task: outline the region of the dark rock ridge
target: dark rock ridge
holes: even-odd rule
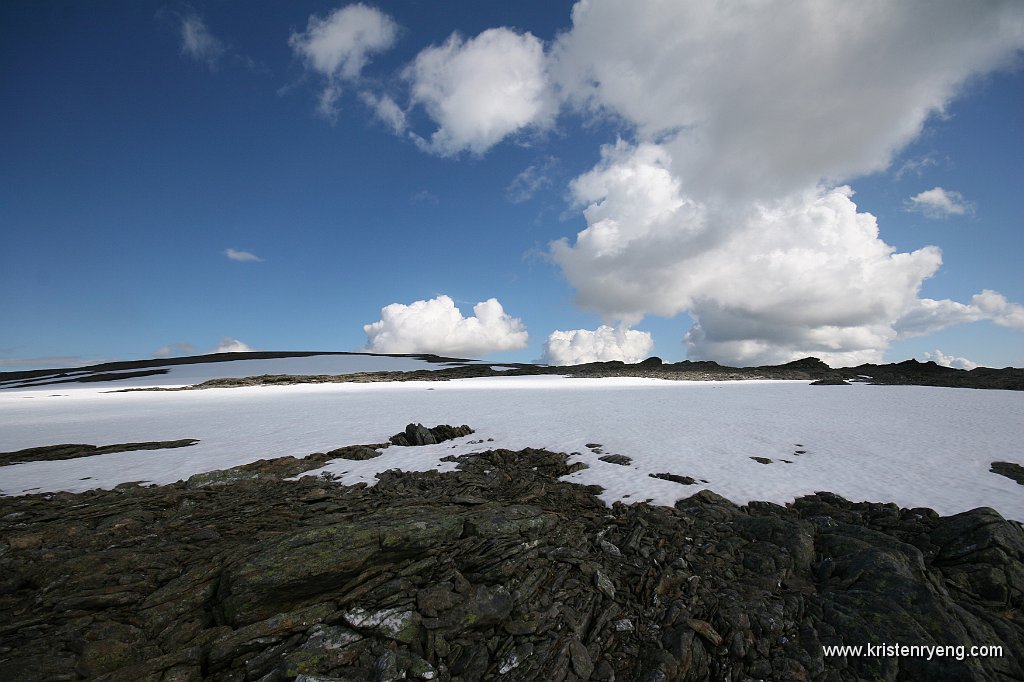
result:
[[[11,465],[25,462],[62,460],[120,452],[166,449],[186,447],[199,443],[199,439],[182,439],[170,441],[127,443],[103,446],[98,446],[86,444],[63,444],[30,448],[17,451],[0,453],[0,466]]]
[[[1013,480],[1019,484],[1024,485],[1024,467],[1016,463],[1004,462],[992,462],[990,468],[991,472],[1004,476]]]
[[[564,454],[529,449],[518,452],[496,450],[459,458],[457,472],[382,473],[376,486],[340,486],[324,477],[286,478],[323,465],[331,453],[267,460],[161,487],[119,486],[116,490],[0,498],[0,679],[7,680],[399,680],[868,680],[1019,680],[1024,678],[1024,530],[988,508],[943,518],[928,509],[901,509],[892,504],[853,503],[826,492],[805,497],[786,507],[765,503],[737,506],[705,489],[671,507],[604,505],[590,488],[557,480],[573,470]],[[1001,645],[1002,655],[987,657],[825,657],[821,646],[882,644]]]
[[[867,364],[846,368],[831,368],[819,359],[811,357],[779,365],[738,368],[721,365],[712,361],[685,361],[669,364],[654,356],[636,364],[627,364],[620,361],[598,362],[569,366],[551,366],[522,363],[480,363],[476,361],[425,354],[406,354],[389,357],[411,357],[434,363],[455,365],[434,370],[368,372],[337,375],[265,375],[240,378],[213,379],[191,387],[167,389],[152,388],[127,390],[174,390],[280,384],[313,383],[447,380],[458,378],[552,374],[579,377],[602,377],[625,376],[685,380],[733,380],[754,379],[807,380],[819,385],[838,385],[851,381],[888,385],[918,385],[1015,390],[1024,390],[1024,369],[1010,367],[999,369],[980,367],[969,371],[940,366],[933,362],[920,363],[915,360],[883,365]],[[266,352],[225,353],[183,358],[109,363],[82,368],[0,372],[0,389],[68,383],[113,381],[130,377],[166,373],[171,366],[248,359],[264,359],[326,355],[385,355],[372,353]],[[492,364],[506,368],[501,370],[492,369]]]
[[[121,390],[185,390],[263,385],[284,385],[300,383],[360,383],[394,381],[445,381],[453,379],[498,376],[555,375],[590,378],[630,376],[674,380],[706,381],[743,380],[757,379],[810,381],[817,385],[842,385],[851,381],[880,385],[920,385],[988,389],[1024,390],[1024,369],[1010,368],[999,369],[979,368],[969,371],[939,366],[933,362],[919,363],[913,360],[890,365],[861,365],[857,367],[833,369],[817,358],[806,358],[782,365],[740,368],[724,366],[711,361],[685,361],[669,364],[648,363],[626,364],[620,361],[600,362],[568,366],[505,364],[512,369],[496,370],[486,364],[465,364],[433,370],[418,370],[403,372],[369,372],[340,375],[265,375],[241,378],[214,379],[190,387],[129,389]]]
[[[866,364],[850,368],[842,368],[836,371],[845,379],[888,385],[923,385],[968,388],[980,388],[1014,390],[1024,390],[1024,369],[1009,367],[998,369],[983,367],[967,370],[945,367],[930,361],[922,363],[912,359],[903,362],[882,365]]]

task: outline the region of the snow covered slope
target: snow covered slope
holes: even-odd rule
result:
[[[1008,517],[1024,521],[1024,487],[988,470],[992,461],[1024,462],[1024,395],[1014,392],[903,386],[809,386],[804,382],[676,382],[634,378],[594,379],[530,376],[430,382],[301,385],[174,392],[110,393],[102,386],[0,392],[0,452],[60,443],[106,444],[198,438],[199,444],[186,448],[108,454],[64,461],[24,463],[0,468],[2,494],[111,487],[123,481],[173,482],[197,473],[273,457],[323,452],[348,444],[383,442],[410,422],[468,424],[478,431],[469,437],[433,446],[388,448],[381,457],[360,462],[336,460],[326,468],[347,483],[373,482],[375,473],[391,468],[447,470],[453,466],[440,458],[494,448],[541,447],[573,454],[590,467],[571,476],[573,481],[604,486],[603,499],[669,504],[706,487],[738,503],[764,499],[782,504],[809,492],[828,490],[854,500],[891,501],[906,507],[927,506],[946,514],[991,505]],[[691,486],[648,476],[659,472],[692,477],[699,483]],[[633,460],[626,466],[599,460],[605,454],[622,454]]]
[[[227,353],[166,360],[133,361],[70,369],[27,372],[0,373],[0,389],[65,386],[92,384],[108,386],[107,391],[128,387],[176,386],[191,385],[218,378],[237,378],[264,375],[334,375],[369,372],[432,370],[464,364],[478,364],[474,361],[441,362],[441,358],[430,356],[410,356],[352,353],[279,353],[248,352],[244,353]]]

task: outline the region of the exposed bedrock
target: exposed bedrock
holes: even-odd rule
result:
[[[513,680],[1018,680],[1024,678],[1024,531],[990,508],[943,518],[929,510],[847,501],[827,492],[805,497],[786,507],[760,502],[740,507],[706,490],[668,507],[603,505],[594,489],[557,480],[572,470],[562,453],[495,450],[459,459],[457,472],[383,473],[377,486],[342,486],[322,478],[285,479],[321,465],[329,455],[269,460],[167,486],[0,499],[0,679],[21,680]],[[823,644],[882,644],[1002,646],[1002,656],[982,657],[824,656]]]

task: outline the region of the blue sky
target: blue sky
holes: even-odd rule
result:
[[[1002,3],[791,3],[775,23],[739,3],[655,5],[595,2],[575,10],[570,2],[475,3],[396,2],[367,5],[321,2],[109,3],[21,2],[0,7],[0,235],[0,365],[9,369],[237,349],[423,352],[558,362],[662,356],[750,364],[817,355],[834,364],[930,358],[955,365],[1024,366],[1024,283],[1018,262],[1024,246],[1019,201],[1024,155],[1024,6]]]

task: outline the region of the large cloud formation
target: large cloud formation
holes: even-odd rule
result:
[[[433,299],[416,301],[408,305],[395,302],[381,309],[381,319],[363,327],[368,339],[367,349],[372,352],[389,353],[432,353],[440,355],[475,357],[497,352],[524,348],[528,341],[528,334],[520,319],[509,316],[498,301],[493,298],[477,303],[473,309],[474,316],[464,317],[449,296],[441,295]]]
[[[635,147],[623,144],[605,149],[602,164],[574,182],[571,189],[578,202],[592,201],[584,211],[589,226],[578,234],[574,246],[563,240],[552,244],[553,255],[577,290],[578,302],[611,318],[634,322],[649,313],[670,317],[687,310],[696,321],[686,338],[690,356],[713,358],[742,364],[780,362],[812,354],[842,364],[879,360],[880,352],[897,336],[892,325],[914,304],[920,283],[942,264],[939,250],[930,246],[911,253],[899,253],[879,239],[875,217],[857,211],[850,188],[814,189],[773,202],[716,210],[682,195],[679,181],[668,170],[671,161],[666,148],[648,143]]]
[[[570,189],[588,224],[574,239],[554,242],[551,254],[577,292],[577,302],[613,321],[635,322],[648,314],[671,316],[687,310],[696,322],[685,338],[690,356],[745,364],[783,361],[814,354],[836,365],[878,360],[902,330],[920,329],[919,317],[935,328],[970,319],[991,319],[1008,326],[1023,326],[1013,304],[991,291],[970,305],[917,299],[920,287],[941,265],[941,252],[933,246],[902,254],[880,239],[875,217],[858,211],[844,180],[886,168],[897,151],[918,135],[930,114],[941,113],[969,77],[1006,65],[1024,44],[1024,6],[1016,2],[888,2],[824,3],[817,0],[783,3],[620,3],[597,0],[575,5],[572,29],[553,46],[550,69],[563,95],[579,109],[618,116],[634,127],[637,141],[607,146],[597,167],[576,179]]]
[[[424,149],[446,157],[466,150],[479,155],[508,136],[530,128],[543,128],[550,124],[558,108],[550,90],[543,43],[530,33],[518,33],[506,28],[488,29],[468,41],[454,33],[443,45],[423,49],[405,73],[411,84],[411,102],[422,106],[438,127],[429,140],[415,138]]]
[[[689,193],[705,198],[720,195],[771,199],[822,181],[833,182],[887,167],[893,153],[918,135],[927,117],[942,110],[969,76],[1006,64],[1024,40],[1024,10],[1013,0],[965,3],[958,0],[842,2],[811,0],[784,2],[622,2],[595,0],[574,6],[572,29],[555,45],[553,70],[563,91],[578,104],[612,112],[634,124],[642,140],[672,134],[673,169]]]
[[[565,331],[557,330],[550,334],[546,341],[543,362],[553,365],[572,365],[592,362],[617,360],[627,363],[636,363],[648,357],[654,344],[650,333],[621,327],[616,329],[603,324],[595,330],[580,329]]]

